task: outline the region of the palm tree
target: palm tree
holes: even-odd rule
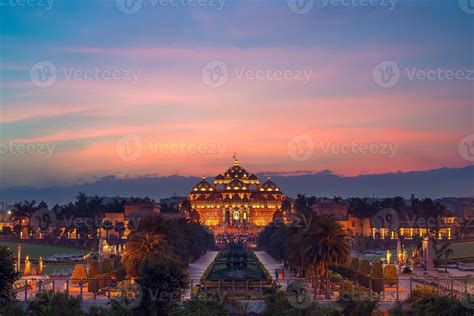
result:
[[[165,239],[164,235],[157,233],[139,232],[133,234],[130,236],[126,245],[126,251],[123,259],[126,269],[127,274],[133,277],[137,276],[139,272],[141,264],[143,261],[153,255],[165,258],[177,259],[173,249]]]
[[[434,245],[435,251],[435,255],[434,262],[437,269],[438,269],[442,261],[444,261],[445,265],[445,272],[447,273],[448,262],[448,258],[453,255],[454,252],[452,248],[451,249],[451,244],[448,242],[439,247],[435,244]],[[443,258],[444,256],[444,260],[442,260]]]
[[[304,239],[305,253],[310,254],[314,264],[321,264],[324,272],[327,299],[330,297],[329,274],[329,265],[344,264],[350,256],[350,251],[349,238],[346,232],[334,217],[324,215],[314,220],[307,235]]]
[[[141,232],[158,233],[163,233],[163,232],[165,228],[165,221],[163,217],[157,214],[149,214],[145,216],[138,222],[136,229]]]
[[[32,200],[33,201],[26,201],[23,203],[16,203],[12,212],[11,216],[13,220],[18,222],[18,229],[17,258],[17,271],[21,271],[21,240],[23,228],[23,223],[25,219],[30,218],[32,214],[36,209],[35,207],[36,201]]]
[[[450,243],[445,244],[446,248],[443,250],[445,261],[445,273],[449,272],[448,271],[448,258],[451,257],[454,253],[453,249],[451,248],[450,247]]]
[[[322,260],[322,256],[320,247],[319,243],[313,241],[314,236],[308,233],[303,240],[303,256],[306,260],[306,262],[309,266],[311,272],[314,277],[314,282],[312,282],[314,286],[314,298],[316,299],[318,293],[319,287],[319,279],[320,265]]]
[[[123,221],[118,221],[114,223],[114,229],[118,234],[119,235],[119,239],[122,239],[124,231],[125,231],[125,225]]]
[[[106,237],[108,240],[109,236],[109,231],[113,228],[113,224],[111,220],[107,219],[104,219],[102,223],[101,228],[105,230],[106,232]]]

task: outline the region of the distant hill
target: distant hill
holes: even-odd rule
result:
[[[361,197],[389,197],[398,195],[408,197],[413,193],[418,197],[463,197],[474,196],[474,165],[462,168],[446,168],[424,171],[392,173],[347,177],[335,175],[329,171],[300,175],[287,175],[271,174],[273,181],[281,186],[282,190],[288,195],[294,197],[298,193],[303,193],[320,197],[324,196]],[[108,176],[94,182],[69,186],[44,188],[22,187],[16,187],[0,190],[0,201],[11,203],[22,200],[44,200],[51,205],[55,203],[65,203],[73,200],[78,192],[84,192],[89,195],[96,194],[100,196],[146,196],[156,199],[177,195],[186,195],[196,183],[201,179],[197,177],[173,176],[159,177],[140,177],[123,179],[112,176]],[[268,174],[257,174],[263,182]]]

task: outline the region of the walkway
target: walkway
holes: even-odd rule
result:
[[[283,290],[286,290],[287,285],[289,281],[287,280],[293,280],[297,278],[295,273],[291,272],[287,269],[285,269],[283,263],[275,259],[265,251],[255,251],[255,253],[260,262],[263,264],[270,274],[273,280],[276,280],[275,273],[275,269],[284,269],[284,279],[280,279],[277,281],[279,285],[281,285]]]
[[[201,277],[205,271],[215,258],[218,252],[216,251],[209,251],[193,263],[189,264],[188,271],[190,283],[191,286],[191,282],[195,287],[200,282]],[[189,288],[185,291],[184,299],[189,299],[191,293]]]

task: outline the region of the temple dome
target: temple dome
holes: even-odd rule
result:
[[[248,178],[249,174],[246,169],[240,166],[238,160],[235,160],[234,162],[234,166],[233,166],[226,171],[224,175],[225,175],[226,178],[237,179],[241,179]]]
[[[214,191],[214,187],[208,182],[205,179],[205,177],[203,177],[202,181],[201,181],[195,186],[193,190],[196,191]]]
[[[280,191],[280,188],[273,182],[272,182],[270,177],[268,177],[268,180],[264,183],[262,184],[261,189],[263,191]]]

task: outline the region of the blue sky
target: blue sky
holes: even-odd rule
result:
[[[221,10],[219,0],[201,0],[204,5],[196,6],[192,0],[143,0],[139,11],[130,15],[120,11],[121,0],[54,0],[49,10],[46,0],[31,0],[31,6],[20,6],[22,0],[0,0],[0,144],[33,144],[38,152],[25,155],[10,148],[2,155],[0,174],[4,179],[2,186],[64,184],[103,175],[179,174],[192,175],[211,174],[227,165],[234,152],[239,152],[242,160],[256,171],[330,170],[346,175],[427,169],[448,166],[457,167],[471,164],[459,152],[459,143],[473,132],[473,80],[408,79],[408,72],[414,70],[468,71],[474,69],[473,13],[463,10],[462,1],[432,0],[397,0],[391,9],[387,0],[378,0],[379,6],[363,6],[364,0],[337,1],[315,0],[310,12],[299,14],[290,9],[292,0],[225,1]],[[397,145],[397,154],[392,157],[374,154],[323,152],[322,142],[341,145],[355,143]],[[374,84],[374,69],[383,61],[394,61],[401,70],[400,81],[389,89]],[[229,79],[223,87],[213,88],[203,83],[203,69],[212,61],[222,61],[229,70]],[[57,67],[57,78],[50,87],[38,87],[31,77],[32,69],[46,60]],[[118,144],[131,135],[137,137],[143,147],[138,158],[129,160],[117,154]],[[117,80],[67,78],[67,71],[96,71],[119,71],[123,79]],[[303,160],[292,157],[290,146],[294,138],[309,140],[312,156]],[[169,144],[187,143],[188,149],[173,154],[152,150],[154,143]],[[191,153],[188,147],[200,144],[225,146],[225,153]],[[237,77],[240,70],[271,72],[266,78]],[[279,71],[288,71],[291,78],[283,80],[270,77]],[[37,148],[48,144],[55,152],[48,157]],[[310,73],[310,80],[303,82],[298,79],[300,71]],[[136,73],[138,80],[134,83],[127,75],[130,71]]]

